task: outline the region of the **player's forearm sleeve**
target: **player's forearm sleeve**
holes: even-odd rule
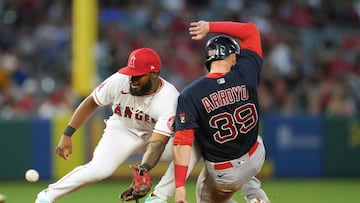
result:
[[[185,185],[187,170],[188,170],[188,166],[176,165],[174,167],[175,180],[175,184],[176,188],[179,187],[183,186]]]
[[[176,131],[175,136],[173,142],[174,145],[187,145],[192,146],[194,139],[194,129],[189,129],[185,130],[182,130]]]
[[[210,22],[209,25],[209,31],[212,33],[219,33],[226,34],[239,39],[241,40],[241,44],[240,45],[241,49],[246,49],[251,50],[255,52],[260,56],[262,57],[262,48],[261,44],[260,33],[258,29],[255,24],[251,23],[241,23],[235,22],[219,21],[217,22]]]

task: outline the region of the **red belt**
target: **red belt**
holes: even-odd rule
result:
[[[214,169],[216,170],[220,170],[229,168],[233,167],[233,165],[231,161],[227,161],[227,162],[218,163],[214,164]],[[258,140],[250,149],[248,152],[249,156],[251,156],[256,150],[259,145],[259,144]]]

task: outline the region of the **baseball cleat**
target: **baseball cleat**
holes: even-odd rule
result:
[[[45,190],[41,191],[40,194],[39,192],[35,201],[35,203],[52,203],[54,202],[50,200],[47,196]]]
[[[163,200],[154,194],[152,193],[145,199],[145,203],[167,203],[167,201],[165,200]]]

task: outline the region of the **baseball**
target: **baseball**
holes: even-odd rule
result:
[[[26,171],[25,176],[26,180],[29,182],[37,182],[39,179],[39,173],[34,169],[30,169]]]
[[[6,201],[6,196],[2,194],[0,194],[0,203],[5,203]]]

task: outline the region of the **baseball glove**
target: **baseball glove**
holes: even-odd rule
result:
[[[134,165],[129,167],[133,170],[133,179],[131,185],[120,195],[120,199],[124,201],[130,201],[134,200],[139,199],[147,195],[147,194],[150,190],[152,185],[151,178],[148,172],[144,167],[138,165]]]

